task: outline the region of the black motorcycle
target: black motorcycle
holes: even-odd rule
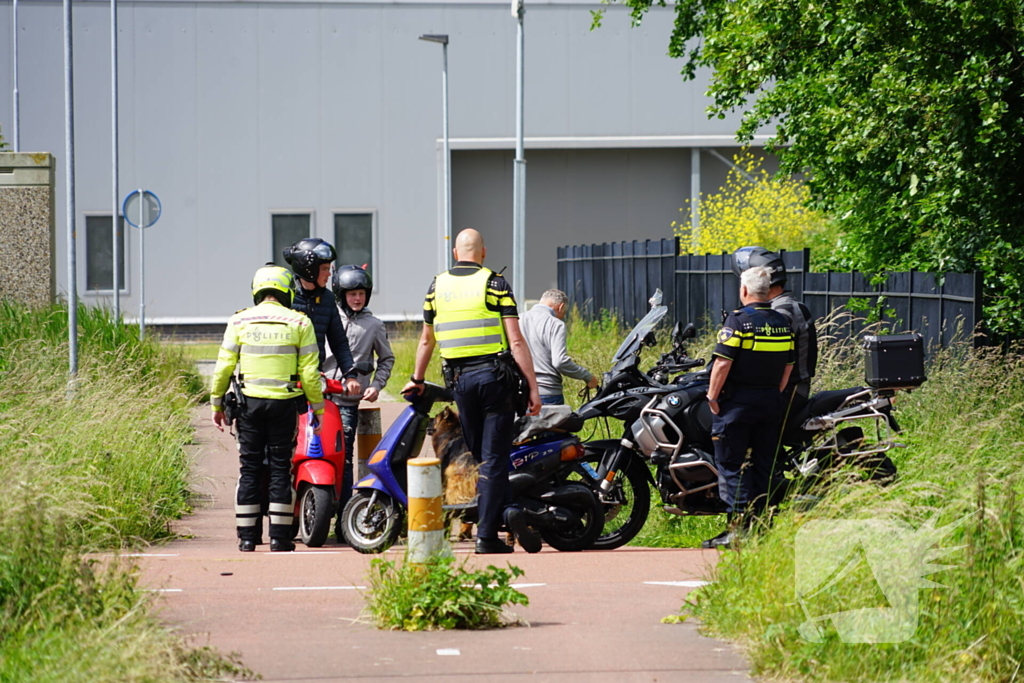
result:
[[[706,396],[711,374],[703,359],[690,358],[684,344],[697,334],[692,322],[683,329],[677,324],[672,333],[672,349],[645,373],[639,367],[641,349],[656,345],[653,329],[668,311],[656,293],[649,312],[628,335],[616,353],[598,394],[577,412],[586,420],[607,417],[623,420],[623,438],[585,442],[586,453],[581,465],[605,506],[606,524],[594,548],[611,549],[626,544],[640,532],[650,510],[650,484],[658,491],[665,511],[678,515],[719,514],[724,510],[718,494],[719,475],[711,437],[712,415]],[[896,469],[885,453],[896,445],[891,436],[900,429],[891,413],[891,399],[896,389],[858,387],[814,394],[802,409],[787,416],[781,440],[780,467],[772,487],[778,498],[795,485],[806,484],[832,467],[853,461],[867,468],[877,480],[894,477]],[[866,427],[872,427],[873,439],[865,440]]]

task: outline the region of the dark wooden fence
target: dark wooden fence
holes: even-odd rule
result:
[[[649,309],[648,299],[658,287],[663,291],[665,304],[669,306],[669,320],[691,321],[701,327],[718,324],[722,312],[738,307],[738,280],[731,270],[731,254],[679,255],[677,239],[664,239],[559,247],[557,260],[559,286],[588,318],[609,310],[631,325]],[[859,318],[867,317],[867,308],[881,311],[881,322],[892,331],[914,330],[924,335],[927,346],[945,347],[956,338],[969,336],[981,319],[981,275],[950,273],[940,277],[931,273],[909,272],[890,274],[884,283],[873,286],[869,275],[855,272],[808,273],[809,250],[782,253],[787,268],[788,285],[796,298],[805,302],[816,317],[828,316],[835,308],[849,308]],[[865,323],[857,320],[839,333],[858,334]]]

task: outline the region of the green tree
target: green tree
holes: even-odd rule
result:
[[[1024,166],[1024,2],[1020,0],[897,0],[891,3],[862,0],[677,0],[675,26],[668,55],[683,60],[683,75],[692,79],[698,66],[712,68],[710,115],[744,109],[738,139],[748,142],[755,132],[774,125],[777,130],[767,147],[781,156],[783,172],[808,171],[813,206],[834,217],[842,234],[832,264],[872,271],[913,268],[941,271],[986,270],[989,324],[1005,332],[1024,332],[1022,316],[1001,315],[994,302],[1020,301],[1024,291],[1024,256],[1024,196],[1021,170]],[[655,0],[622,0],[638,24]]]

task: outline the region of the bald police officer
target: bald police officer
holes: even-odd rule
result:
[[[707,398],[713,415],[712,435],[719,472],[719,494],[729,516],[729,524],[724,532],[702,544],[704,548],[727,547],[735,540],[734,518],[753,504],[753,512],[762,507],[769,490],[785,406],[784,392],[792,371],[795,357],[793,336],[787,319],[773,309],[768,301],[771,277],[765,267],[753,267],[741,273],[740,297],[743,307],[728,315],[718,335]],[[751,453],[749,466],[743,467],[748,448]]]
[[[439,348],[459,411],[460,420],[467,446],[480,465],[478,485],[479,515],[476,553],[512,553],[513,548],[497,537],[503,519],[527,552],[540,551],[540,540],[528,527],[521,510],[511,506],[508,467],[514,427],[516,390],[503,378],[502,353],[510,350],[516,364],[529,385],[528,415],[538,415],[541,404],[530,351],[520,330],[515,299],[505,279],[482,265],[486,254],[483,238],[477,230],[467,229],[457,235],[454,253],[457,262],[453,268],[435,277],[424,302],[424,323],[412,377],[402,393],[422,391],[425,373],[435,345]]]

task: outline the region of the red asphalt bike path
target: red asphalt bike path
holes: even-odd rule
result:
[[[307,549],[299,542],[294,553],[270,553],[267,545],[258,546],[255,553],[239,553],[234,528],[233,496],[237,472],[237,451],[233,438],[211,426],[208,407],[201,407],[196,414],[195,485],[199,500],[195,514],[176,523],[175,531],[184,537],[139,553],[143,588],[157,592],[158,616],[165,622],[226,653],[238,652],[244,665],[262,675],[264,681],[389,680],[403,678],[421,681],[465,680],[482,681],[675,681],[711,683],[749,681],[747,662],[731,645],[700,636],[694,624],[661,624],[661,618],[678,612],[686,593],[701,582],[718,551],[634,548],[562,554],[545,546],[539,554],[529,555],[519,548],[510,556],[474,556],[471,543],[455,543],[456,556],[475,566],[515,564],[526,572],[515,583],[530,599],[530,606],[514,606],[513,612],[530,626],[481,631],[396,632],[376,630],[363,613],[365,604],[362,592],[371,558],[329,539],[321,549]],[[404,403],[381,403],[384,429],[404,407]],[[400,558],[401,546],[384,557]]]

